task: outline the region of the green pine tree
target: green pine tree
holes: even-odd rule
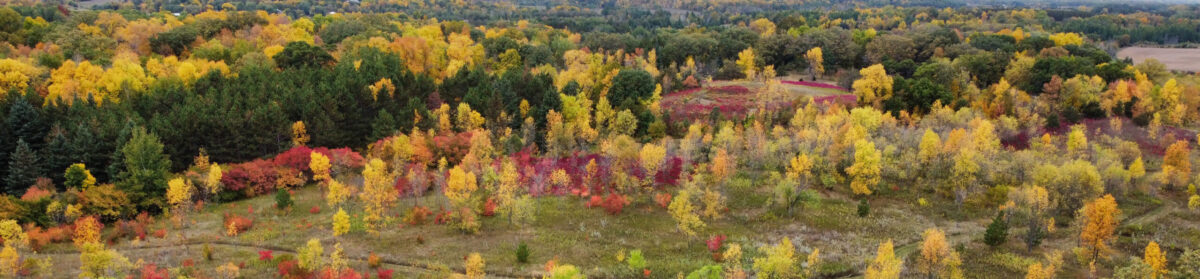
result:
[[[869,215],[870,211],[870,206],[866,199],[861,199],[859,204],[857,208],[857,213],[859,217],[865,217]]]
[[[10,155],[9,164],[8,175],[5,180],[6,186],[3,192],[15,196],[20,196],[25,190],[36,182],[36,179],[42,175],[38,158],[29,145],[23,140],[18,140],[16,150]]]
[[[121,149],[125,166],[119,175],[118,188],[130,195],[131,201],[138,205],[139,209],[156,211],[165,205],[164,197],[166,190],[168,171],[171,162],[163,151],[164,146],[155,134],[147,132],[145,128],[137,128],[133,132],[129,141]]]
[[[286,188],[279,188],[276,193],[275,197],[276,205],[275,205],[277,209],[283,210],[292,206],[293,202],[291,198],[291,195]]]
[[[998,246],[1006,242],[1008,231],[1008,226],[1007,222],[1004,218],[1004,212],[1000,211],[987,228],[985,234],[984,242],[990,246]]]
[[[386,109],[382,109],[378,111],[378,116],[372,124],[372,133],[367,141],[372,141],[384,138],[393,135],[396,131],[397,123],[394,117]]]

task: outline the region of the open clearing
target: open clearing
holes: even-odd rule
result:
[[[1169,70],[1200,72],[1200,49],[1194,48],[1167,48],[1145,47],[1129,47],[1120,50],[1116,55],[1118,59],[1130,58],[1136,63],[1140,63],[1149,58],[1154,58],[1165,64]]]

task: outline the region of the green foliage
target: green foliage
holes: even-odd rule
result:
[[[1008,224],[1004,217],[1004,211],[1000,211],[987,228],[985,233],[984,242],[990,246],[998,246],[1006,242],[1008,231]]]
[[[322,67],[328,64],[334,60],[332,56],[324,50],[316,46],[311,45],[304,42],[294,41],[289,43],[285,46],[283,51],[272,57],[278,66],[282,68],[307,68]]]
[[[83,164],[74,164],[67,168],[64,177],[65,179],[64,186],[71,189],[82,189],[96,183],[95,179],[86,168]]]
[[[213,253],[214,253],[213,249],[210,244],[206,243],[205,243],[202,248],[202,252],[203,258],[207,261],[212,261],[213,259]]]
[[[655,83],[654,78],[648,72],[641,70],[621,70],[613,79],[611,87],[607,96],[610,103],[613,104],[615,109],[620,110],[628,109],[636,111],[641,102],[651,97],[655,89]]]
[[[1132,279],[1155,278],[1149,274],[1154,274],[1153,268],[1141,259],[1137,258],[1131,258],[1131,262],[1129,265],[1114,269],[1113,279]]]
[[[1200,278],[1200,249],[1188,249],[1180,255],[1176,262],[1177,266],[1175,270],[1181,277],[1176,278]]]
[[[860,199],[860,201],[857,207],[857,213],[859,217],[865,217],[869,215],[870,213],[870,206],[866,199]]]
[[[8,176],[5,178],[6,186],[3,192],[11,195],[18,196],[22,194],[28,187],[33,185],[37,178],[42,175],[36,154],[33,152],[28,143],[22,139],[17,141],[16,149],[11,155],[8,161]]]
[[[686,276],[686,279],[721,279],[723,274],[723,269],[721,265],[707,265],[697,270],[693,271]]]
[[[275,199],[275,205],[276,209],[283,210],[291,207],[294,203],[291,196],[290,192],[285,188],[280,188],[276,190]]]
[[[125,167],[119,174],[118,188],[128,194],[132,202],[137,205],[139,209],[148,210],[156,210],[165,206],[164,196],[166,191],[168,170],[171,162],[163,152],[163,144],[155,134],[146,132],[145,128],[138,128],[133,131],[131,138],[121,149]]]
[[[518,246],[515,253],[517,262],[520,263],[528,263],[529,261],[530,252],[528,246],[525,242],[521,242]]]
[[[647,264],[645,259],[641,250],[636,249],[629,252],[629,256],[627,260],[627,263],[630,269],[634,271],[635,273],[640,271],[646,268]]]

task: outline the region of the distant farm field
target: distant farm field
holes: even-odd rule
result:
[[[1171,70],[1200,72],[1200,49],[1196,48],[1166,48],[1144,47],[1130,47],[1119,50],[1117,57],[1123,59],[1127,57],[1132,59],[1136,63],[1140,63],[1149,58],[1154,58],[1165,64],[1167,68]]]

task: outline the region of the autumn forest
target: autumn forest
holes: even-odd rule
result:
[[[799,278],[1029,278],[1200,279],[1200,170],[1192,171],[1200,155],[1200,42],[1200,5],[1188,1],[818,0],[0,0],[0,278],[554,278]]]

